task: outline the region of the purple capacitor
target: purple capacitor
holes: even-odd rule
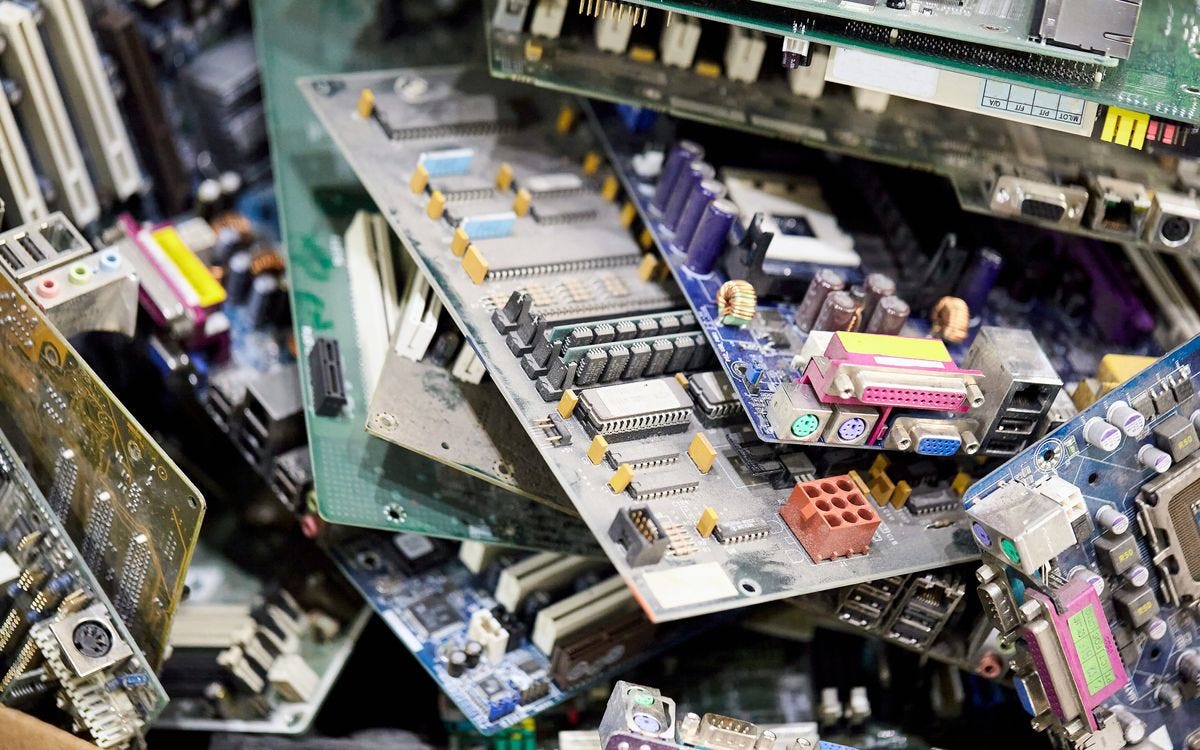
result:
[[[875,309],[881,299],[896,294],[896,284],[891,278],[881,273],[871,273],[866,276],[863,284],[864,292],[863,306],[860,318],[860,328],[865,327],[871,319]]]
[[[869,333],[889,335],[898,335],[910,314],[910,307],[905,301],[894,295],[890,295],[879,300],[865,328],[865,332]]]
[[[677,227],[678,221],[687,200],[697,185],[704,180],[714,179],[715,171],[711,165],[702,161],[695,161],[688,165],[682,170],[668,199],[663,215],[663,219],[666,226],[673,230]]]
[[[1002,257],[995,251],[985,248],[977,253],[959,280],[956,295],[967,303],[973,321],[979,318],[986,306],[988,296],[995,284],[1002,265]]]
[[[822,268],[815,273],[795,314],[795,322],[798,328],[804,331],[808,331],[812,329],[826,297],[830,292],[843,290],[845,286],[845,280],[843,276],[832,269]]]
[[[693,272],[702,275],[710,273],[715,265],[717,259],[726,246],[729,231],[737,214],[737,207],[728,200],[718,199],[707,204],[694,232],[687,250],[685,265]]]
[[[702,180],[692,191],[684,205],[675,228],[675,244],[678,248],[687,249],[698,224],[708,204],[714,200],[725,197],[726,188],[722,183],[716,180]]]
[[[703,159],[704,151],[700,145],[688,140],[681,140],[673,146],[663,164],[656,187],[652,205],[663,211],[674,188],[675,183],[685,166],[693,161]]]
[[[846,291],[833,291],[826,295],[812,330],[825,331],[849,331],[855,324],[859,308],[857,302],[852,294]]]

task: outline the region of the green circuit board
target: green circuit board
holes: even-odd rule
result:
[[[581,520],[366,433],[369,400],[363,378],[341,236],[356,210],[370,206],[356,178],[325,136],[317,136],[315,119],[294,89],[297,76],[372,64],[402,53],[384,46],[354,46],[373,17],[373,5],[362,1],[329,6],[298,1],[257,4],[255,18],[269,122],[283,240],[288,252],[290,287],[298,345],[305,352],[317,336],[339,340],[349,402],[339,418],[317,416],[314,411],[307,367],[300,367],[319,516],[330,522],[537,548],[594,553],[598,550]]]
[[[938,20],[950,34],[937,35],[914,29],[913,25],[876,11],[869,19],[833,16],[832,7],[815,12],[814,7],[832,5],[821,0],[721,3],[705,0],[633,0],[635,5],[758,30],[774,35],[788,34],[819,43],[863,49],[937,67],[1014,83],[1033,85],[1107,105],[1130,109],[1192,124],[1200,124],[1200,18],[1194,4],[1170,0],[1143,2],[1130,57],[1112,66],[1079,60],[1062,60],[1063,50],[1041,45],[1018,45],[1020,49],[981,48],[979,35],[958,29],[959,20]],[[857,3],[840,3],[840,16],[864,14],[847,14],[843,8]]]

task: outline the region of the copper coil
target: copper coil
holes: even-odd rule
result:
[[[253,226],[247,217],[237,211],[229,211],[219,214],[210,220],[210,227],[219,234],[223,231],[228,230],[235,232],[242,241],[250,241],[255,235]]]
[[[251,262],[250,270],[252,275],[257,276],[263,273],[282,273],[285,269],[285,262],[281,254],[276,249],[265,249],[256,252]]]
[[[970,311],[966,302],[960,298],[947,295],[936,302],[930,314],[932,334],[950,343],[962,343],[967,337],[969,332],[970,318]]]
[[[745,280],[729,280],[720,287],[716,296],[716,302],[719,316],[723,324],[741,326],[748,324],[756,314],[757,295],[753,286]]]

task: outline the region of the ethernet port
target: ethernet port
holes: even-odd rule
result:
[[[1035,415],[1042,415],[1059,389],[1049,385],[1033,383],[1019,384],[1012,392],[1009,402],[1004,411],[1024,413]]]
[[[1151,198],[1143,185],[1124,180],[1099,176],[1096,180],[1097,186],[1097,195],[1093,213],[1092,223],[1094,229],[1123,234],[1139,234],[1151,207]]]

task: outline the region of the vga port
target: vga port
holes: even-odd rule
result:
[[[1089,198],[1089,193],[1085,188],[1069,185],[1063,186],[1032,181],[1011,176],[1002,176],[997,181],[990,204],[992,211],[1000,215],[1022,216],[1046,222],[1060,224],[1081,224]]]
[[[956,454],[961,446],[961,438],[954,436],[926,436],[917,439],[915,452],[921,455],[940,456],[952,456]]]

